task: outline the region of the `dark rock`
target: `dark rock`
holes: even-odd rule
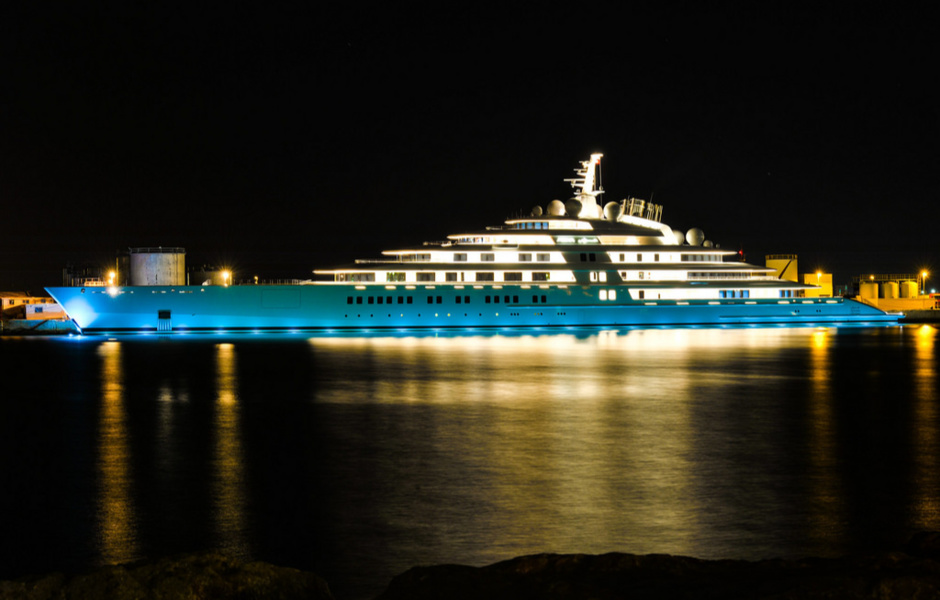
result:
[[[727,560],[711,561],[678,556],[656,555],[641,556],[615,553],[603,555],[539,555],[522,557],[480,568],[452,565],[414,568],[395,578],[378,600],[426,600],[442,598],[453,600],[485,599],[490,600],[647,599],[651,600],[736,599],[862,599],[877,598],[883,600],[940,598],[940,561],[899,553],[857,558],[748,561]]]
[[[0,581],[0,600],[171,600],[183,599],[244,600],[292,600],[296,599],[333,600],[327,584],[315,574],[259,562],[243,562],[217,554],[199,554],[133,564],[104,567],[92,573],[70,577],[60,574],[54,574],[28,581]]]

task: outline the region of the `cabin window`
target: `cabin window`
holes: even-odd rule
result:
[[[532,259],[532,254],[530,253],[520,253],[518,256],[518,260],[521,262],[530,262]]]
[[[363,299],[361,296],[356,298],[356,304],[361,304],[363,303]]]
[[[656,253],[655,255],[654,253],[654,260],[655,262],[659,262],[660,260],[660,254]]]
[[[398,304],[403,304],[404,299],[403,296],[398,296],[397,301]]]
[[[454,256],[454,261],[457,262],[466,262],[467,260],[467,254],[465,253],[455,253]]]
[[[456,302],[457,304],[461,304],[462,300],[462,297],[460,296],[456,296]]]
[[[347,299],[347,304],[353,304],[353,298],[352,296],[348,296]]]
[[[401,272],[387,272],[386,275],[386,282],[405,282],[405,273]]]
[[[374,304],[374,297],[370,297],[372,296],[368,297],[368,304]]]
[[[548,262],[551,260],[550,255],[549,253],[539,253],[536,255],[537,261],[542,262]]]
[[[504,281],[522,281],[522,272],[505,272],[504,275]]]
[[[495,254],[493,253],[481,253],[481,262],[493,262],[495,259]]]
[[[352,282],[375,282],[375,273],[353,273],[348,275],[348,280]]]
[[[433,296],[427,296],[427,303],[429,304],[433,304]]]
[[[616,300],[617,294],[616,290],[610,290],[608,294],[608,297],[610,301]]]
[[[493,272],[476,272],[476,281],[493,281],[495,280]]]
[[[599,294],[599,298],[602,302],[607,300],[607,290],[600,290]]]
[[[377,296],[377,303],[379,304],[383,304],[383,297],[379,296],[378,298]]]
[[[441,296],[437,296],[436,299],[437,304],[441,304],[442,302],[442,298]]]
[[[458,280],[457,273],[455,272],[447,272],[445,275],[445,281],[450,282],[457,282]]]
[[[419,282],[435,282],[435,273],[431,272],[418,272],[416,275],[416,280]]]
[[[464,296],[464,304],[469,304],[470,302],[470,296],[468,295],[469,296]]]
[[[532,281],[549,281],[549,272],[532,272]]]
[[[638,298],[640,299],[644,299],[645,297],[645,291],[643,290],[639,290],[638,293]]]
[[[642,254],[637,253],[639,254],[635,255],[637,256],[636,260],[638,261],[636,262],[642,262],[643,258]]]
[[[485,303],[491,303],[491,297],[489,296],[485,296]]]
[[[407,304],[413,304],[413,297],[409,296],[408,298],[407,296]]]

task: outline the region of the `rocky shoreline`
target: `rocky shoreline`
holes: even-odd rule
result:
[[[511,600],[638,599],[644,600],[755,599],[923,599],[940,597],[940,532],[923,532],[915,536],[898,552],[856,557],[750,561],[734,560],[705,560],[682,556],[625,554],[585,555],[548,554],[520,557],[480,568],[453,564],[414,568],[394,578],[377,600]],[[335,600],[324,580],[313,573],[257,562],[246,562],[215,554],[200,554],[106,567],[88,574],[71,576],[56,573],[37,578],[0,582],[0,599],[51,600],[198,599],[239,600]]]

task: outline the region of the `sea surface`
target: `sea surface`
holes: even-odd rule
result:
[[[373,597],[410,566],[443,563],[482,565],[531,553],[667,553],[709,558],[831,556],[897,549],[914,530],[940,529],[940,412],[937,373],[940,339],[932,325],[868,327],[683,328],[316,336],[306,334],[0,338],[0,579],[209,550],[311,570],[325,577],[339,600]]]

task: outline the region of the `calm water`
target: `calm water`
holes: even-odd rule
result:
[[[212,548],[315,571],[325,576],[340,599],[372,597],[395,575],[414,565],[449,562],[480,565],[534,552],[653,552],[752,559],[893,550],[914,530],[940,527],[940,411],[937,387],[938,334],[930,325],[868,328],[665,329],[407,337],[230,336],[0,339],[4,386],[0,395],[0,579]]]

